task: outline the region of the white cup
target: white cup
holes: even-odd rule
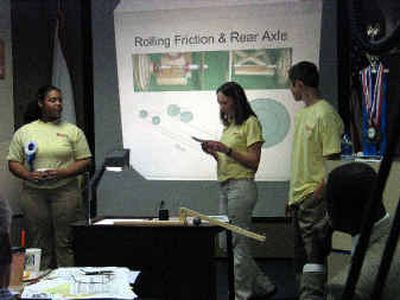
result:
[[[24,270],[27,272],[30,272],[32,276],[38,275],[40,270],[41,256],[41,251],[43,251],[39,248],[27,248],[25,252],[25,266]]]

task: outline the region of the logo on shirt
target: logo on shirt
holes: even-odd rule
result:
[[[67,138],[68,136],[66,134],[60,133],[56,133],[56,136],[64,138]]]

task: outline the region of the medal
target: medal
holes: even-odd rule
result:
[[[380,128],[382,108],[383,94],[383,85],[382,78],[383,80],[384,67],[382,63],[379,63],[376,69],[371,66],[369,66],[362,71],[362,85],[364,97],[364,101],[365,107],[368,117],[368,128],[366,133],[369,141],[376,143],[379,141],[378,137]],[[374,83],[372,73],[376,72],[376,77]]]
[[[367,136],[369,140],[374,141],[376,138],[376,129],[372,126],[370,126],[367,131]]]

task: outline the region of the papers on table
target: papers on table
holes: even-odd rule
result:
[[[94,223],[94,225],[114,225],[115,223],[124,222],[140,222],[144,220],[148,220],[149,219],[137,218],[114,218],[106,219],[108,218],[97,221],[97,222]]]
[[[133,272],[126,268],[114,267],[72,267],[70,268],[61,268],[54,270],[47,276],[38,282],[34,284],[26,286],[22,294],[22,299],[42,298],[61,299],[86,299],[97,298],[134,299],[137,297],[130,286],[138,276],[139,272]]]

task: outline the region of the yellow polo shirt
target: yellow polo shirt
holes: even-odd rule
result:
[[[323,181],[326,176],[325,163],[325,157],[333,154],[340,153],[341,138],[343,133],[344,127],[342,120],[334,108],[326,100],[320,100],[312,105],[304,108],[299,111],[296,116],[293,138],[291,169],[291,176],[289,198],[289,204],[300,203],[308,195],[314,192],[317,186]]]
[[[251,115],[243,124],[239,125],[231,124],[225,127],[220,141],[229,147],[239,152],[245,152],[252,144],[259,142],[264,142],[261,125],[258,119]],[[223,182],[230,179],[237,179],[254,178],[255,171],[241,164],[225,154],[218,152],[217,177],[220,182]]]
[[[70,123],[62,121],[54,122],[45,122],[37,120],[25,125],[16,131],[11,142],[7,159],[9,161],[16,161],[24,164],[28,170],[28,166],[26,161],[25,146],[30,142],[34,142],[38,145],[33,165],[35,170],[40,169],[53,169],[66,168],[76,160],[90,158],[91,154],[87,141],[81,129]],[[73,177],[57,181],[40,183],[26,182],[29,186],[37,188],[53,188],[63,186],[74,179]]]

